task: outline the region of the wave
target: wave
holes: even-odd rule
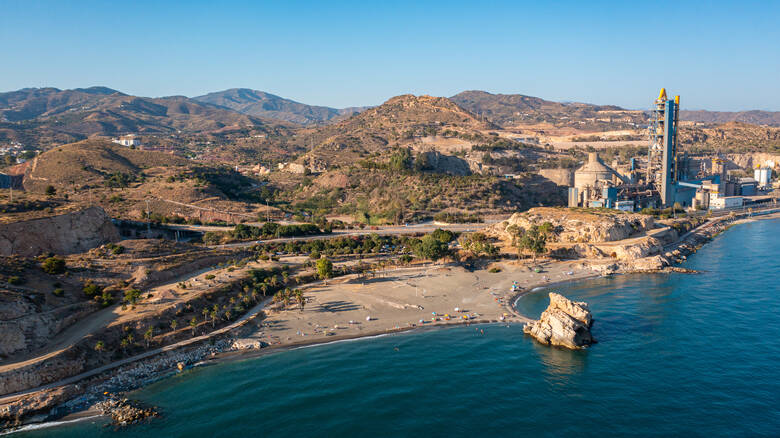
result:
[[[30,424],[22,426],[16,429],[0,432],[0,436],[10,435],[21,432],[46,429],[88,420],[101,418],[103,415],[98,414],[74,419],[71,420],[57,421]]]

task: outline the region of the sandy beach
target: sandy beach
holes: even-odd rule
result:
[[[284,347],[326,342],[341,339],[375,335],[417,328],[469,323],[497,322],[503,320],[509,322],[528,322],[527,318],[517,314],[511,307],[514,296],[540,286],[596,276],[580,262],[549,262],[541,264],[541,272],[534,272],[527,264],[508,261],[492,264],[501,272],[483,270],[469,271],[459,266],[447,265],[402,269],[384,272],[371,279],[336,279],[325,285],[317,285],[304,289],[307,303],[302,311],[294,303],[284,310],[266,309],[266,317],[246,324],[237,336],[234,346],[239,349],[250,349],[262,347]],[[511,287],[516,281],[517,288],[514,292]]]

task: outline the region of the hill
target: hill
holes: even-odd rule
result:
[[[332,166],[353,163],[361,159],[381,155],[397,147],[421,145],[436,149],[438,139],[445,143],[444,137],[464,139],[468,144],[485,140],[488,136],[484,131],[499,128],[489,122],[480,120],[473,114],[446,98],[427,96],[402,95],[391,98],[381,105],[364,111],[346,120],[312,130],[300,132],[296,140],[297,144],[311,150],[298,161],[306,163],[312,170],[322,170]]]
[[[738,122],[756,125],[764,125],[780,127],[780,112],[764,111],[757,110],[736,112],[724,112],[700,110],[693,111],[689,110],[681,110],[679,115],[681,120],[690,121],[695,121],[707,123],[719,123]]]
[[[680,132],[680,143],[687,152],[696,152],[744,153],[749,152],[780,153],[780,127],[760,126],[746,123],[732,122],[714,125],[697,125],[690,122],[682,122]]]
[[[598,131],[633,128],[646,125],[646,116],[640,111],[626,110],[617,106],[609,105],[595,105],[583,103],[562,103],[549,101],[536,97],[517,94],[493,94],[482,91],[473,90],[462,92],[450,98],[453,102],[474,113],[485,117],[491,121],[505,127],[524,124],[550,123],[556,126],[566,126],[588,130]]]
[[[350,116],[365,109],[361,107],[339,109],[321,106],[314,106],[301,103],[261,91],[242,88],[235,88],[194,97],[193,100],[226,108],[248,115],[280,120],[304,125],[319,124]]]
[[[148,207],[153,214],[170,217],[197,218],[205,221],[218,219],[227,220],[231,212],[243,218],[257,218],[257,212],[264,208],[259,203],[263,190],[255,180],[245,177],[230,167],[191,161],[168,153],[130,149],[104,140],[92,139],[53,148],[25,164],[24,187],[31,195],[43,194],[48,186],[54,187],[57,193],[51,202],[70,205],[101,205],[112,217],[142,219]]]
[[[78,140],[97,135],[113,136],[125,133],[148,134],[165,134],[181,132],[196,133],[242,131],[265,134],[276,133],[287,128],[276,123],[239,113],[228,109],[178,96],[151,98],[132,96],[104,87],[95,87],[86,89],[61,90],[54,88],[30,88],[0,94],[0,140],[20,141],[25,144],[37,146]]]

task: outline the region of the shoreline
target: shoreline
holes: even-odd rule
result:
[[[503,321],[490,318],[482,318],[467,320],[456,320],[378,330],[305,339],[257,348],[229,349],[207,352],[200,360],[196,360],[184,369],[215,365],[225,362],[252,359],[296,349],[313,347],[384,336],[443,329],[466,325],[482,325],[503,323],[510,324],[519,322],[524,323],[530,318],[519,313],[514,307],[518,299],[539,289],[550,289],[577,281],[583,281],[606,276],[594,270],[585,275],[552,282],[536,282],[522,287],[522,289],[502,297],[500,308],[512,316]],[[767,219],[771,220],[780,218],[780,212],[770,214],[729,220],[721,219],[711,224],[704,232],[704,236],[694,233],[687,233],[660,254],[668,255],[676,252],[683,253],[682,248],[687,247],[695,251],[733,225]],[[22,423],[18,429],[12,428],[0,431],[1,436],[24,430],[29,426],[52,427],[102,417],[104,416],[93,408],[70,411],[67,415],[49,421]],[[132,387],[117,392],[117,394],[130,394],[152,383],[177,374],[169,368],[154,372],[149,376],[133,383]],[[190,354],[209,346],[200,343],[169,353],[183,355]],[[667,272],[674,272],[670,268],[653,271],[619,271],[614,274]],[[689,241],[692,236],[706,239],[703,244],[692,246]],[[561,265],[584,262],[583,260],[566,262],[556,261],[551,264]],[[670,266],[682,261],[676,257],[671,257]],[[163,355],[151,356],[148,360],[160,360]],[[487,266],[474,272],[482,274],[487,272]],[[126,371],[118,368],[114,373],[114,377]],[[691,231],[702,231],[700,227]],[[112,376],[105,376],[109,381]],[[65,405],[61,402],[57,407]],[[36,416],[40,421],[41,415]],[[270,318],[267,314],[264,319]]]

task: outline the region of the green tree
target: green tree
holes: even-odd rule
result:
[[[149,348],[150,344],[153,339],[154,335],[154,330],[153,326],[149,326],[147,330],[145,331],[144,335],[144,339],[146,342],[146,347]]]
[[[333,273],[333,263],[329,259],[325,258],[320,258],[317,262],[316,267],[317,265],[317,272],[320,279],[326,279],[332,277]]]
[[[106,351],[105,350],[106,347],[104,341],[100,340],[95,344],[94,350],[100,352]]]
[[[88,298],[92,298],[98,296],[102,293],[102,288],[90,280],[84,284],[83,288],[83,292]]]
[[[547,235],[541,231],[539,226],[533,225],[527,230],[519,240],[519,249],[527,250],[531,252],[533,256],[533,261],[535,264],[536,257],[546,251],[546,245]]]
[[[303,312],[304,310],[305,304],[306,302],[304,294],[302,290],[298,289],[297,288],[294,292],[295,294],[296,300],[300,308],[300,311]]]
[[[415,254],[419,257],[436,261],[448,255],[449,251],[447,243],[441,241],[435,238],[431,233],[422,238],[420,242],[415,246],[414,250]]]
[[[103,308],[110,306],[113,302],[114,298],[112,294],[107,290],[104,289],[100,297],[100,303]]]
[[[407,148],[400,148],[393,152],[389,161],[389,166],[391,170],[400,171],[405,171],[410,169],[412,165],[412,156],[410,150]]]
[[[434,238],[444,243],[449,243],[454,240],[455,234],[448,230],[438,229],[438,228],[431,233]]]
[[[52,197],[56,195],[56,191],[57,192],[55,187],[51,185],[50,185],[46,187],[45,191],[45,195],[48,197]]]
[[[195,317],[193,316],[189,323],[190,326],[192,330],[192,336],[195,336],[195,333],[197,325],[197,321]]]
[[[129,289],[124,292],[123,302],[132,306],[135,306],[137,302],[141,296],[141,291],[137,289],[133,288],[134,289]]]

